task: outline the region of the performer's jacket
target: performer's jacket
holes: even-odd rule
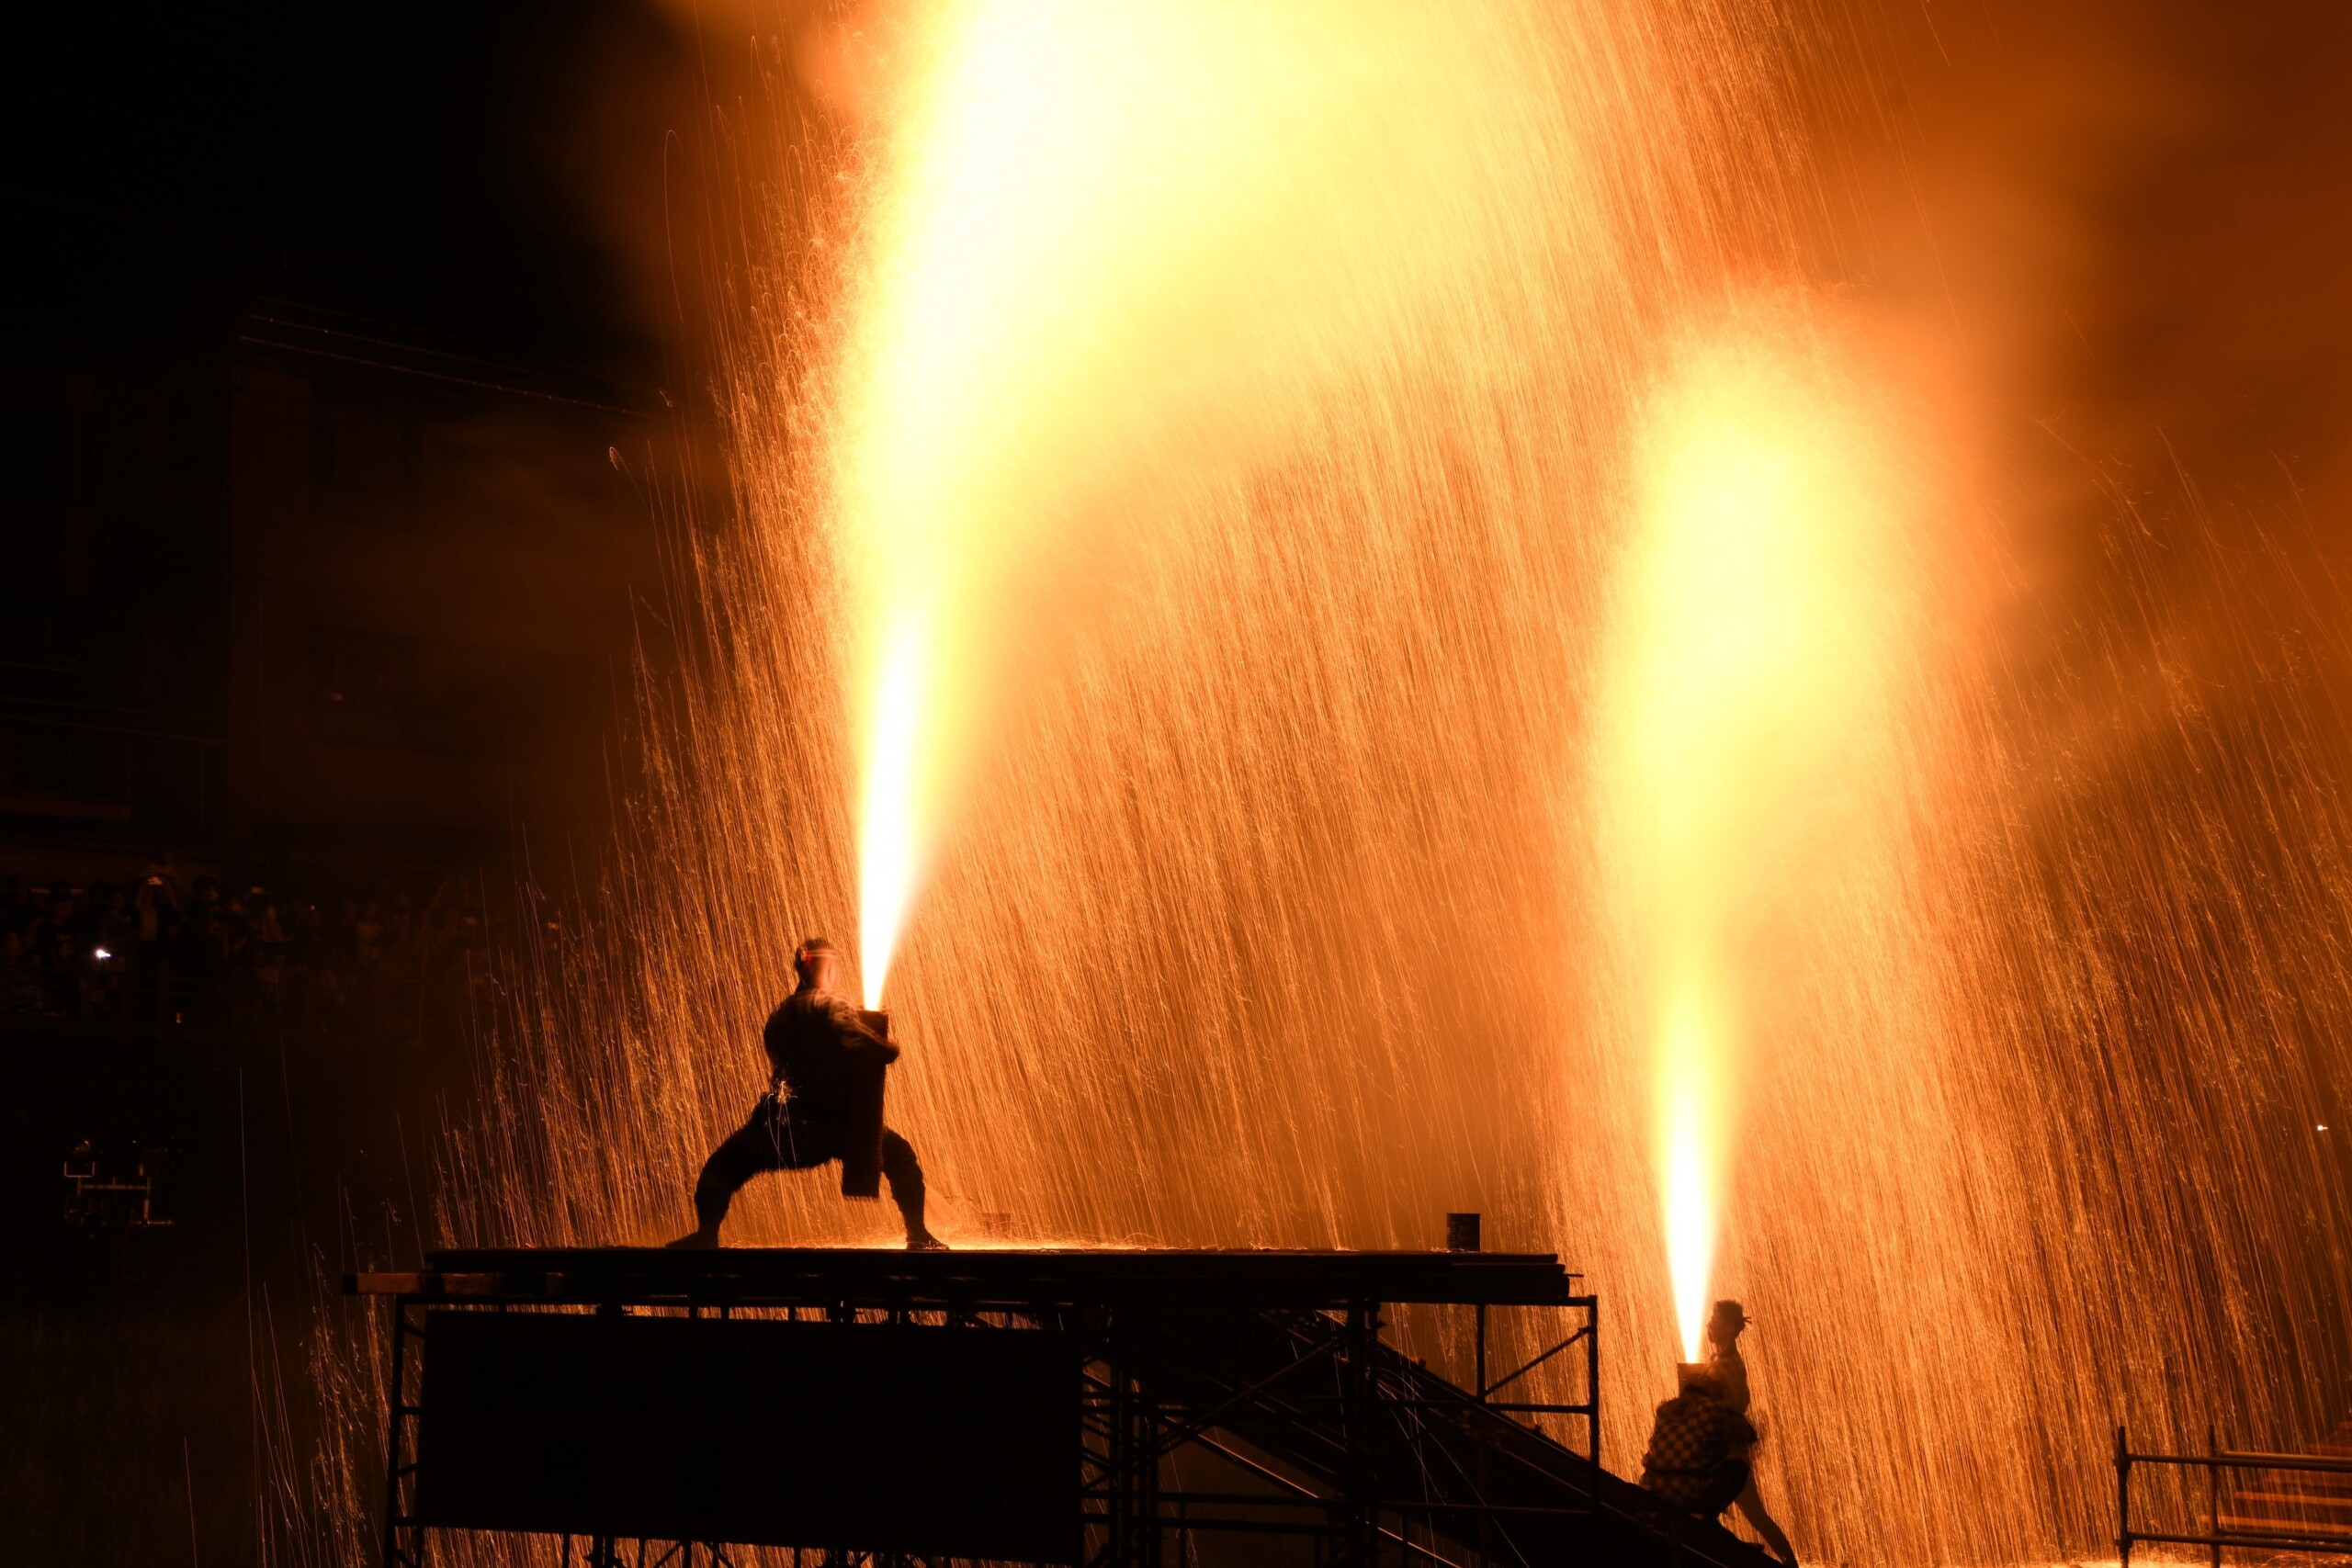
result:
[[[849,1097],[849,1068],[855,1053],[879,1053],[882,1063],[896,1061],[899,1050],[873,1031],[847,1000],[802,987],[775,1009],[765,1025],[763,1043],[771,1060],[774,1080],[784,1085],[797,1111],[820,1116],[843,1114]]]

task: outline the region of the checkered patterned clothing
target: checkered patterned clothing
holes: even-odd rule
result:
[[[1687,1392],[1658,1405],[1641,1480],[1643,1486],[1673,1506],[1709,1518],[1720,1514],[1739,1495],[1749,1476],[1747,1461],[1734,1457],[1734,1450],[1755,1439],[1754,1427],[1717,1399]]]

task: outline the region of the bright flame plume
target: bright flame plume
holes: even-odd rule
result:
[[[862,964],[868,1000],[878,1002],[926,874],[995,751],[990,740],[1043,670],[1063,668],[1089,612],[1199,527],[1197,502],[1289,454],[1350,380],[1430,353],[1413,314],[1545,257],[1572,276],[1607,259],[1563,254],[1559,242],[1601,216],[1582,207],[1594,176],[1558,134],[1498,144],[1490,115],[1563,114],[1526,17],[1509,6],[1460,11],[1386,1],[1272,6],[1226,0],[961,0],[919,12],[887,51],[893,65],[844,305],[831,417],[829,513],[850,599],[841,626],[857,733]],[[1554,193],[1562,233],[1529,226],[1512,206],[1538,180]]]
[[[1662,1186],[1666,1247],[1676,1322],[1686,1363],[1701,1360],[1720,1224],[1721,1169],[1725,1134],[1721,1114],[1721,1084],[1731,1065],[1716,1049],[1719,1040],[1692,986],[1679,988],[1659,1028],[1656,1071],[1657,1135]]]
[[[1636,430],[1632,532],[1612,638],[1602,760],[1623,893],[1634,912],[1636,960],[1650,989],[1654,1145],[1675,1309],[1686,1359],[1699,1359],[1730,1168],[1733,1107],[1749,1054],[1801,1045],[1771,1038],[1767,1016],[1793,978],[1785,972],[1827,912],[1881,870],[1905,761],[1891,741],[1889,673],[1910,666],[1902,608],[1908,595],[1888,434],[1872,417],[1860,385],[1796,302],[1762,302],[1678,347]]]

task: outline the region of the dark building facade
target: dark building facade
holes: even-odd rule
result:
[[[0,1441],[0,1557],[11,1562],[275,1561],[262,1542],[307,1540],[318,1499],[273,1479],[307,1463],[314,1402],[266,1404],[254,1392],[274,1376],[302,1377],[311,1295],[334,1269],[419,1245],[440,1128],[462,1122],[481,1021],[501,1016],[500,967],[595,862],[629,769],[623,740],[630,671],[661,563],[657,519],[627,472],[660,468],[679,427],[642,417],[613,389],[426,330],[245,291],[232,308],[149,313],[118,329],[86,316],[13,321],[0,415],[10,479],[0,498],[0,1244],[16,1262],[0,1289],[0,1400],[35,1416]]]
[[[225,656],[229,628],[225,596],[228,412],[220,367],[185,356],[124,363],[96,355],[53,352],[11,365],[1,423],[12,479],[0,501],[7,569],[0,583],[0,851],[13,869],[119,858],[145,840],[216,846],[226,827]]]
[[[262,875],[360,880],[401,869],[505,866],[529,840],[582,847],[608,822],[617,723],[659,557],[655,523],[616,457],[667,434],[596,381],[515,364],[419,330],[261,298],[215,335],[165,356],[126,359],[56,347],[11,371],[6,422],[13,451],[0,670],[0,869],[35,877],[125,874],[167,850],[187,867],[231,863]]]
[[[518,835],[557,841],[600,835],[609,797],[610,744],[634,655],[637,604],[657,568],[652,520],[612,456],[643,440],[644,427],[604,389],[271,303],[250,315],[228,386],[224,722],[227,835],[268,858],[298,863],[494,863],[512,858]]]
[[[684,428],[650,383],[695,379],[667,367],[622,254],[602,243],[565,172],[595,43],[640,10],[591,4],[425,6],[386,16],[307,6],[51,8],[24,17],[1,107],[12,149],[0,296],[0,1562],[260,1562],[338,1560],[311,1470],[322,1400],[305,1375],[339,1269],[409,1257],[427,1239],[444,1133],[467,1124],[476,1055],[505,1004],[502,964],[546,940],[549,904],[590,875],[627,776],[626,682],[662,561],[657,522],[635,486],[665,468]]]

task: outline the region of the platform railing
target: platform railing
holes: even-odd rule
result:
[[[1599,1392],[1600,1387],[1599,1300],[1595,1295],[1575,1297],[1568,1304],[1582,1314],[1567,1335],[1539,1352],[1514,1370],[1490,1381],[1488,1374],[1488,1307],[1476,1306],[1474,1387],[1476,1401],[1486,1407],[1517,1415],[1552,1415],[1580,1418],[1585,1428],[1582,1456],[1598,1466],[1600,1453]],[[1551,1403],[1499,1400],[1495,1397],[1554,1359],[1582,1347],[1584,1400],[1579,1403]]]
[[[1293,1329],[1289,1351],[1249,1378],[1187,1399],[1170,1397],[1136,1372],[1141,1344],[1108,1319],[1086,1371],[1085,1568],[1159,1568],[1196,1556],[1193,1537],[1224,1533],[1307,1537],[1316,1563],[1448,1568],[1531,1562],[1512,1538],[1537,1522],[1593,1521],[1600,1505],[1590,1483],[1555,1474],[1550,1503],[1500,1503],[1488,1494],[1487,1464],[1525,1462],[1525,1439],[1598,1469],[1597,1297],[1577,1294],[1560,1303],[1574,1315],[1567,1332],[1501,1378],[1457,1388],[1383,1344],[1384,1306],[1365,1301],[1340,1314],[1267,1314]],[[1490,1397],[1572,1350],[1588,1372],[1580,1401],[1541,1402]],[[1162,1466],[1184,1450],[1213,1457],[1264,1491],[1188,1484]],[[1385,1474],[1374,1455],[1385,1443],[1412,1456],[1421,1487],[1399,1487],[1405,1474]],[[1549,1438],[1524,1416],[1566,1416],[1586,1447]],[[1272,1421],[1321,1453],[1261,1449]],[[1147,1334],[1163,1353],[1187,1350],[1156,1323]],[[1449,1462],[1470,1467],[1431,1488]],[[1474,1524],[1474,1539],[1460,1541],[1464,1525]],[[1481,1351],[1487,1309],[1478,1308]]]
[[[2207,1452],[2200,1454],[2166,1454],[2132,1451],[2124,1426],[2116,1427],[2114,1456],[2117,1481],[2119,1562],[2121,1568],[2130,1568],[2133,1546],[2143,1543],[2206,1546],[2212,1568],[2220,1568],[2224,1548],[2241,1548],[2268,1552],[2295,1551],[2335,1554],[2352,1552],[2352,1530],[2325,1529],[2260,1530],[2227,1528],[2224,1510],[2231,1479],[2248,1471],[2352,1475],[2352,1460],[2298,1454],[2222,1450],[2209,1429]],[[2135,1529],[2132,1517],[2132,1484],[2134,1469],[2144,1465],[2205,1471],[2205,1529],[2201,1532]]]

